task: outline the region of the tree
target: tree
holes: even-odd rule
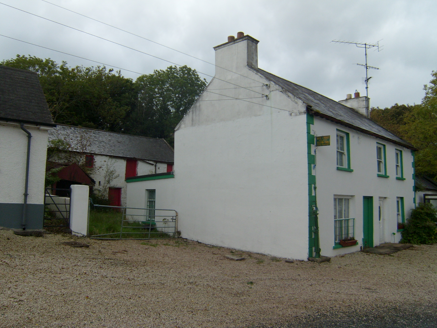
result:
[[[406,123],[406,118],[408,114],[412,111],[415,106],[405,105],[400,105],[396,103],[396,104],[389,108],[379,109],[381,108],[372,108],[370,114],[370,118],[375,122],[396,135],[402,138],[403,134],[402,128]]]
[[[115,72],[111,69],[107,70],[106,67],[89,67],[77,66],[73,68],[69,68],[64,60],[60,66],[50,59],[42,59],[32,56],[18,56],[13,59],[2,61],[1,65],[28,70],[38,73],[43,90],[53,118],[55,122],[119,132],[123,130],[123,120],[134,108],[136,104],[136,89],[132,80],[123,77],[119,71]]]
[[[143,75],[138,78],[135,83],[138,94],[138,103],[136,108],[128,118],[125,128],[125,132],[128,133],[159,138],[165,138],[171,145],[173,142],[173,133],[176,126],[190,108],[206,86],[206,80],[200,78],[196,71],[186,66],[179,67],[175,66],[171,66],[164,70],[155,70],[153,74]]]

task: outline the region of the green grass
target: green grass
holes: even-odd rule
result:
[[[90,236],[109,234],[113,235],[101,236],[101,238],[120,238],[122,216],[122,212],[94,210],[90,212],[89,225],[89,232]],[[157,231],[156,229],[151,229],[149,235],[149,230],[144,228],[144,226],[139,222],[127,222],[126,220],[123,224],[123,233],[121,238],[149,238],[158,239],[171,238],[171,236],[165,233]]]

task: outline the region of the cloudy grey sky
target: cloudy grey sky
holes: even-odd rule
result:
[[[119,0],[0,0],[0,60],[10,59],[19,54],[53,59],[59,63],[64,60],[71,66],[81,65],[88,66],[106,65],[121,68],[123,76],[135,79],[140,75],[127,70],[145,74],[151,73],[156,69],[164,69],[172,63],[187,65],[195,69],[208,80],[214,75],[214,63],[214,52],[213,47],[227,41],[227,36],[242,31],[259,40],[259,67],[272,73],[336,100],[344,99],[347,93],[353,93],[356,89],[365,95],[365,68],[356,64],[364,64],[364,49],[349,44],[331,43],[338,40],[375,44],[379,41],[380,49],[374,48],[368,50],[368,64],[380,70],[369,70],[369,94],[372,106],[383,108],[396,104],[419,104],[424,96],[423,85],[429,83],[432,71],[437,69],[437,0],[353,0],[283,0],[260,1],[256,0]],[[9,38],[17,39],[95,61],[89,61],[17,41]],[[128,34],[70,11],[82,14],[138,35],[142,38]],[[179,52],[199,58],[195,59]]]

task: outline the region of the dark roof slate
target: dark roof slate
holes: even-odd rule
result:
[[[419,191],[437,191],[437,183],[430,178],[416,175],[415,177],[416,187],[418,190]]]
[[[37,74],[29,71],[2,66],[0,64],[0,120],[28,123],[47,126],[55,126],[53,121]]]
[[[280,86],[286,91],[304,102],[305,104],[310,106],[314,114],[324,117],[357,129],[363,132],[378,136],[382,138],[404,146],[411,149],[415,149],[412,145],[393,134],[358,112],[351,108],[331,99],[299,85],[274,75],[268,72],[258,68],[251,68],[268,80]]]
[[[91,154],[134,159],[146,160],[169,163],[174,163],[174,151],[164,139],[152,138],[116,133],[93,129],[64,125],[57,125],[57,127],[49,131],[49,140],[61,139],[70,143],[72,151]]]

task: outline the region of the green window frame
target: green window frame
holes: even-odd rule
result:
[[[335,245],[334,248],[340,248],[340,240],[349,239],[355,239],[354,233],[355,227],[355,218],[350,217],[351,209],[350,211],[351,197],[334,197],[334,241]]]
[[[405,180],[403,172],[403,154],[402,150],[396,149],[395,150],[395,167],[396,179],[399,180]]]
[[[146,209],[147,207],[146,214],[146,220],[155,220],[155,214],[156,194],[156,190],[154,189],[147,189],[146,192],[147,193],[146,198],[147,196],[146,203]]]
[[[396,205],[397,223],[397,230],[403,230],[405,222],[405,217],[404,202],[404,198],[402,197],[397,197],[396,200]]]
[[[336,134],[336,162],[337,170],[350,172],[354,172],[351,168],[350,144],[350,138],[349,133],[337,129]]]
[[[376,145],[376,152],[377,172],[377,176],[379,177],[386,178],[390,178],[387,174],[386,150],[386,146],[384,144],[378,143]]]

